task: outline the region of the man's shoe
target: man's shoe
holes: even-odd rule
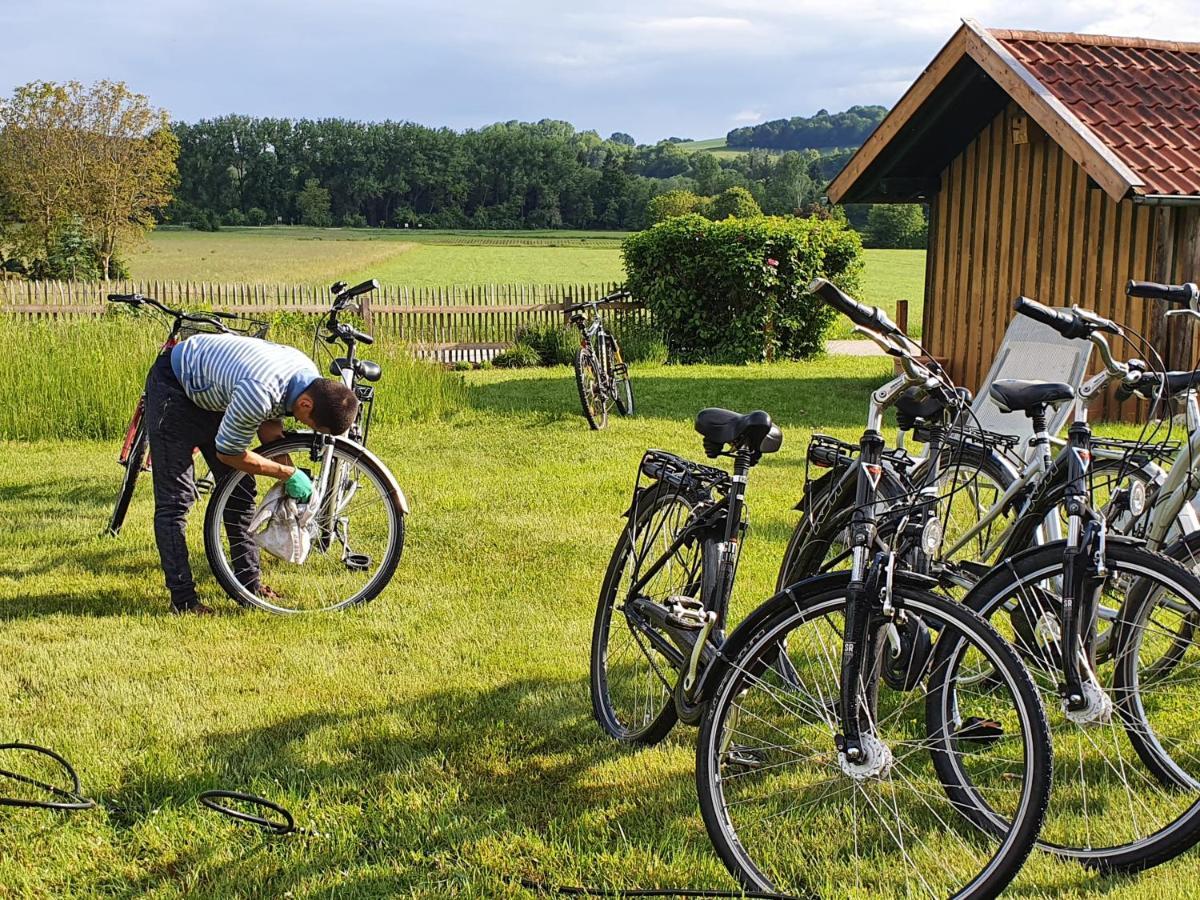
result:
[[[189,604],[179,605],[172,603],[171,608],[172,615],[185,615],[208,616],[214,615],[214,610],[210,607],[198,601]]]

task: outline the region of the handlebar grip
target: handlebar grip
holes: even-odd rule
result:
[[[1122,402],[1136,395],[1151,401],[1160,390],[1163,383],[1162,375],[1158,372],[1147,371],[1142,373],[1137,382],[1129,384],[1123,381],[1119,384],[1115,392],[1115,396],[1118,402]]]
[[[1055,330],[1068,339],[1085,339],[1097,331],[1103,331],[1118,335],[1122,333],[1120,327],[1110,320],[1091,313],[1076,309],[1064,311],[1049,307],[1023,296],[1019,296],[1013,304],[1016,312]]]
[[[1130,280],[1126,287],[1126,296],[1133,297],[1162,300],[1167,302],[1188,303],[1193,299],[1195,286],[1190,284],[1174,285],[1143,281]]]
[[[107,294],[107,301],[112,302],[135,304],[140,304],[144,298],[139,294]]]
[[[356,330],[351,328],[350,331],[352,336],[361,343],[369,345],[373,344],[374,340],[373,336]]]
[[[341,295],[342,299],[352,299],[360,295],[376,290],[380,287],[379,282],[375,279],[370,279],[359,284],[344,291]]]
[[[898,326],[879,308],[860,303],[852,298],[826,279],[817,277],[808,285],[807,290],[844,315],[856,324],[868,329],[887,334],[903,334]]]

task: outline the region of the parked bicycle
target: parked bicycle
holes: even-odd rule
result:
[[[855,563],[856,554],[891,552],[899,565],[962,600],[1012,642],[1033,675],[1048,710],[1056,750],[1055,796],[1042,833],[1042,847],[1105,870],[1139,870],[1171,859],[1200,841],[1200,768],[1192,717],[1177,714],[1200,700],[1193,691],[1191,674],[1199,656],[1189,625],[1200,612],[1200,581],[1183,566],[1110,529],[1104,511],[1091,502],[1092,444],[1086,404],[1112,380],[1138,383],[1141,373],[1115,361],[1104,335],[1121,333],[1118,325],[1084,310],[1058,311],[1021,297],[1016,310],[1071,337],[1091,340],[1100,353],[1105,369],[1076,391],[1068,384],[1001,381],[991,387],[991,397],[1006,410],[1022,412],[1031,420],[1036,465],[975,523],[968,514],[964,534],[946,550],[935,508],[945,515],[979,466],[988,444],[965,428],[965,406],[910,392],[897,405],[900,427],[921,432],[929,444],[923,462],[896,451],[867,458],[863,450],[823,436],[814,440],[809,458],[831,467],[829,474],[811,483],[802,506],[805,512],[781,569],[780,583],[790,583],[820,570]],[[812,289],[905,364],[923,368],[923,351],[898,331],[877,325],[878,311],[860,305],[825,281]],[[1046,422],[1050,404],[1074,402],[1074,417],[1065,451],[1051,459]],[[1017,511],[986,557],[953,557],[1013,504]],[[863,511],[858,485],[865,467],[884,488],[872,498],[870,513],[880,524],[866,545],[854,523]],[[1120,487],[1108,496],[1108,513],[1131,509],[1130,492]],[[1047,524],[1065,523],[1065,540],[1044,541]],[[982,669],[975,676],[985,683],[992,676]],[[1132,455],[1144,448],[1136,441],[1128,449]]]
[[[179,342],[194,334],[208,332],[239,333],[264,339],[268,332],[268,323],[224,312],[188,312],[168,307],[157,300],[135,293],[131,294],[108,294],[107,301],[129,306],[135,309],[147,309],[156,314],[170,319],[171,325],[167,337],[159,350],[159,354],[167,353]],[[125,522],[139,476],[151,466],[148,439],[143,419],[144,415],[145,397],[143,392],[138,399],[124,437],[118,460],[124,471],[107,529],[108,534],[115,537],[119,534]],[[199,492],[208,492],[215,484],[210,474],[192,480]]]
[[[576,354],[574,365],[577,386],[584,415],[593,431],[606,427],[609,409],[614,406],[623,417],[634,414],[634,397],[628,370],[616,338],[608,331],[600,311],[601,305],[629,299],[632,295],[627,291],[618,291],[600,298],[566,306],[571,321],[580,331],[581,345]]]
[[[380,364],[358,357],[358,347],[372,344],[375,338],[340,318],[356,309],[355,299],[379,287],[374,279],[350,288],[342,281],[330,287],[334,297],[329,313],[315,327],[313,357],[323,348],[330,360],[329,371],[354,391],[360,402],[356,420],[346,435],[336,436],[297,431],[256,449],[258,454],[305,468],[313,483],[312,550],[302,565],[292,565],[264,556],[261,583],[271,588],[252,592],[236,577],[239,559],[223,526],[227,502],[240,490],[262,496],[275,480],[235,470],[215,486],[204,518],[205,551],[215,577],[225,591],[237,601],[275,613],[339,610],[374,599],[391,580],[402,555],[409,504],[394,475],[367,447],[375,396],[374,384],[383,376]],[[340,344],[342,356],[328,349]]]
[[[896,566],[891,555],[867,553],[875,523],[868,514],[875,489],[871,462],[883,444],[876,431],[883,411],[903,391],[894,387],[872,405],[872,427],[863,438],[856,526],[865,539],[851,572],[834,573],[792,586],[759,606],[726,638],[726,619],[746,523],[744,497],[749,474],[764,454],[778,450],[783,437],[766,413],[704,409],[695,420],[708,457],[733,457],[733,474],[654,449],[644,454],[624,529],[604,578],[593,629],[590,684],[595,717],[611,736],[630,743],[660,742],[678,721],[702,725],[697,750],[697,782],[703,819],[721,859],[747,889],[810,893],[992,897],[1013,878],[1036,839],[1050,788],[1051,754],[1045,717],[1034,686],[1013,649],[973,611],[929,591],[927,583]],[[901,665],[885,653],[896,642],[913,649]],[[798,854],[795,845],[801,835],[813,836]]]

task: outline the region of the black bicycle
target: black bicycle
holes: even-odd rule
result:
[[[372,279],[351,288],[341,281],[331,287],[334,297],[329,313],[316,325],[313,357],[324,347],[330,360],[329,371],[354,391],[360,402],[357,418],[347,434],[338,436],[296,431],[255,450],[258,454],[305,468],[312,480],[314,513],[307,527],[313,548],[302,564],[293,565],[262,555],[262,586],[256,592],[242,584],[237,575],[244,553],[259,553],[257,546],[247,547],[236,527],[238,515],[228,502],[240,491],[259,497],[276,484],[275,479],[233,470],[215,486],[206,511],[204,526],[205,548],[212,571],[223,589],[238,602],[276,613],[340,610],[372,600],[387,586],[397,567],[403,550],[408,502],[393,473],[367,446],[375,394],[374,384],[383,376],[380,364],[358,357],[358,346],[373,344],[374,338],[340,317],[356,311],[355,299],[379,287]],[[341,355],[327,350],[340,344]]]
[[[889,553],[868,553],[874,539],[872,462],[882,446],[877,423],[902,388],[873,403],[872,426],[864,436],[857,528],[863,544],[851,571],[822,576],[789,587],[761,605],[726,637],[727,613],[746,524],[744,499],[748,476],[763,454],[778,450],[782,436],[767,414],[705,409],[695,420],[708,457],[732,456],[733,474],[654,449],[644,455],[623,530],[600,593],[592,639],[590,684],[594,714],[605,731],[621,741],[643,744],[661,741],[679,719],[702,726],[697,747],[697,783],[704,822],[722,860],[747,889],[802,893],[993,897],[1015,876],[1036,838],[1050,790],[1051,756],[1045,716],[1035,688],[1014,650],[977,614],[929,590],[929,583],[899,568]],[[926,385],[931,376],[909,366],[910,384]]]
[[[167,353],[180,341],[199,333],[237,333],[264,339],[268,332],[268,324],[258,320],[223,312],[188,312],[168,307],[157,300],[135,293],[131,294],[108,294],[106,300],[139,309],[147,309],[171,320],[171,326],[166,339],[159,349],[159,354]],[[124,471],[107,529],[107,534],[116,537],[120,532],[126,519],[140,473],[150,470],[151,460],[144,421],[145,393],[139,397],[124,437],[118,460]],[[192,480],[199,492],[209,492],[215,483],[210,474]]]
[[[600,313],[601,305],[630,299],[631,295],[628,291],[618,291],[597,299],[566,306],[571,321],[580,331],[581,345],[576,354],[574,365],[577,386],[584,415],[593,430],[603,429],[607,423],[609,409],[614,406],[622,416],[631,416],[634,412],[634,397],[627,365],[623,359],[617,340],[607,329]]]
[[[1124,487],[1112,493],[1103,509],[1092,502],[1092,435],[1087,420],[1087,401],[1106,383],[1127,378],[1157,381],[1114,360],[1104,335],[1122,333],[1117,325],[1083,309],[1061,312],[1020,297],[1015,310],[1071,337],[1092,341],[1105,368],[1077,391],[1061,383],[997,381],[990,395],[1006,410],[1023,412],[1031,422],[1031,446],[1045,474],[1023,494],[1012,488],[1013,515],[1006,529],[996,536],[998,563],[941,554],[945,522],[953,518],[956,496],[968,495],[982,462],[982,454],[964,454],[963,446],[981,446],[980,435],[970,432],[966,396],[902,394],[897,405],[899,426],[920,434],[928,449],[922,461],[895,450],[865,456],[863,450],[822,436],[814,440],[809,456],[829,473],[812,482],[801,505],[805,512],[784,561],[779,584],[790,584],[819,570],[851,565],[864,548],[854,523],[862,501],[857,489],[865,468],[878,483],[871,514],[879,521],[866,552],[890,552],[898,565],[976,611],[1013,645],[1030,671],[1048,711],[1055,748],[1055,791],[1041,835],[1040,847],[1105,871],[1136,871],[1168,861],[1200,842],[1200,727],[1182,711],[1200,703],[1193,681],[1200,654],[1191,625],[1200,615],[1200,580],[1181,565],[1147,549],[1142,541],[1111,532],[1105,514],[1119,514],[1132,501]],[[860,305],[825,281],[813,290],[908,365],[919,365],[922,349],[878,320],[878,311]],[[1051,459],[1047,421],[1050,404],[1074,402],[1075,414],[1063,452]],[[1047,520],[1065,525],[1065,540],[1038,540]],[[1136,441],[1128,449],[1135,455],[1144,448]],[[874,394],[891,391],[894,381]]]

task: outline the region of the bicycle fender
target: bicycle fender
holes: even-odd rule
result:
[[[733,663],[753,638],[761,632],[773,618],[791,607],[803,604],[806,595],[819,593],[849,583],[850,574],[847,570],[814,576],[788,586],[753,610],[734,630],[722,645],[718,654],[702,672],[696,690],[697,703],[707,701]],[[932,579],[898,569],[893,576],[894,584],[928,593],[936,583]]]
[[[307,431],[287,432],[282,440],[293,440],[297,437],[323,438],[331,441],[348,456],[374,464],[382,475],[388,492],[395,500],[405,516],[409,515],[410,507],[405,495],[391,471],[378,457],[365,447],[341,436],[330,437]],[[270,458],[275,441],[261,446],[253,452]]]

